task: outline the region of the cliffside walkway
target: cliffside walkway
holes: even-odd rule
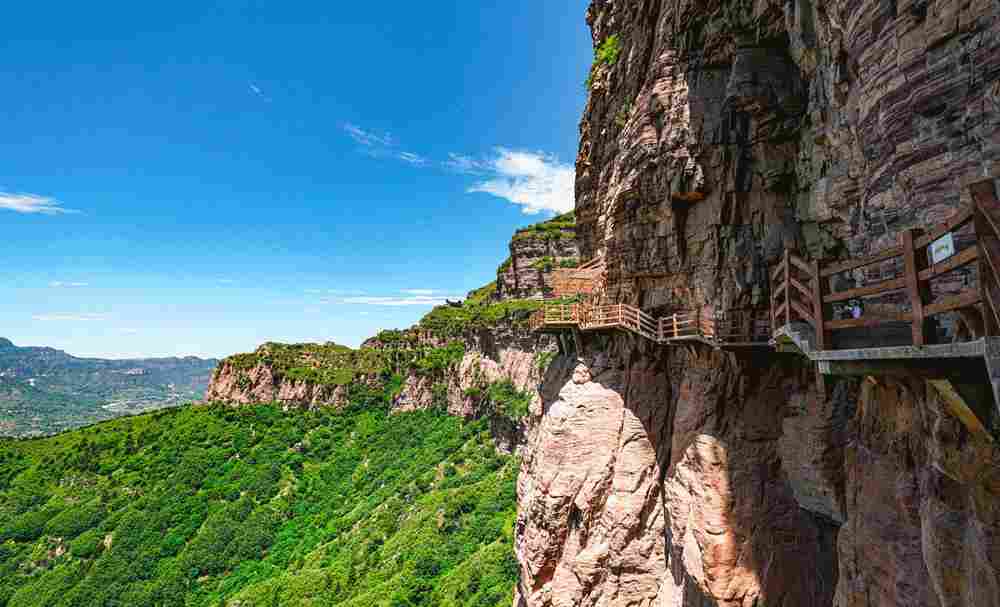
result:
[[[684,342],[698,342],[715,347],[725,348],[740,347],[770,347],[770,322],[766,312],[751,312],[739,311],[720,317],[704,315],[698,312],[675,313],[665,317],[657,318],[636,307],[625,304],[598,305],[586,303],[550,303],[534,314],[530,321],[531,329],[540,332],[576,329],[583,331],[620,330],[630,332],[657,343],[667,345],[677,345]]]
[[[779,351],[796,351],[816,362],[820,375],[897,376],[925,378],[973,433],[989,431],[1000,438],[1000,205],[992,178],[970,185],[972,204],[945,222],[925,230],[913,229],[903,232],[898,244],[867,257],[836,263],[808,262],[789,250],[770,272],[773,341]],[[952,343],[939,343],[936,319],[946,313],[956,313],[964,327],[949,338]],[[831,289],[831,280],[838,276],[851,278],[860,275],[877,278],[873,283],[835,291]],[[835,318],[835,307],[855,308],[847,318]],[[868,314],[859,303],[871,299],[880,300]],[[903,269],[884,276],[881,271],[886,266]]]
[[[550,303],[530,319],[534,331],[579,331],[624,330],[665,346],[697,341],[715,347],[773,347],[779,352],[795,352],[816,362],[819,375],[891,376],[922,377],[935,388],[972,431],[988,430],[1000,439],[1000,204],[994,179],[985,179],[969,185],[972,203],[945,222],[925,230],[914,229],[903,231],[899,243],[867,257],[832,263],[805,259],[789,249],[769,272],[771,298],[768,311],[732,311],[717,317],[689,311],[658,318],[628,304]],[[579,275],[568,269],[557,296],[599,294],[603,277],[603,260],[589,263]],[[947,343],[939,343],[935,320],[948,312],[960,319]],[[837,277],[850,288],[833,290],[830,283]],[[859,286],[850,284],[858,277],[865,281]],[[874,299],[879,301],[866,307],[861,302]]]

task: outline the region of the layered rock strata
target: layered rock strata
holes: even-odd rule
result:
[[[580,334],[576,353],[557,359],[542,385],[538,427],[531,433],[520,478],[516,545],[522,575],[514,605],[525,607],[588,606],[831,606],[1000,606],[1000,450],[985,437],[971,435],[933,387],[916,378],[817,383],[814,369],[803,359],[767,351],[723,352],[700,346],[661,348],[622,334]],[[662,315],[676,310],[766,307],[768,262],[789,246],[809,257],[833,259],[872,253],[892,244],[902,230],[941,222],[966,202],[968,181],[1000,174],[1000,6],[985,0],[734,1],[594,0],[587,13],[596,46],[603,50],[593,68],[577,163],[578,238],[583,261],[602,255],[607,262],[607,298]]]
[[[512,239],[509,246],[510,255],[497,271],[497,296],[501,299],[539,298],[552,293],[552,272],[561,267],[573,267],[579,262],[579,251],[576,239],[576,231],[572,214],[557,217],[517,232]]]

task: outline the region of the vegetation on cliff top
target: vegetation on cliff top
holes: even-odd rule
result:
[[[562,238],[569,239],[574,239],[576,235],[575,231],[576,227],[575,213],[571,210],[570,212],[560,215],[549,220],[528,226],[517,231],[512,238],[513,241],[529,239],[542,239],[553,240]]]
[[[376,338],[381,348],[365,347],[354,349],[333,343],[319,344],[284,344],[268,342],[254,352],[234,355],[224,361],[238,374],[237,382],[249,381],[245,373],[261,364],[268,367],[276,381],[300,381],[315,385],[349,386],[357,380],[373,382],[385,381],[398,374],[411,371],[427,375],[444,372],[460,361],[465,352],[463,343],[455,341],[440,347],[419,346],[412,334],[402,331],[383,331]]]
[[[232,408],[216,405],[190,407],[113,421],[45,439],[0,442],[0,607],[93,605],[240,606],[508,606],[517,573],[511,541],[515,509],[515,459],[495,453],[485,422],[471,423],[432,411],[387,415],[387,395],[361,390],[345,411],[320,410],[287,415],[275,406]]]
[[[541,300],[507,300],[499,302],[467,302],[462,307],[440,306],[435,308],[421,319],[418,326],[436,336],[443,338],[456,338],[471,330],[495,326],[502,321],[508,321],[517,324],[524,324],[531,314],[544,304]]]

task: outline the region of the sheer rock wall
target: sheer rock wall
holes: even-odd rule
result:
[[[541,298],[552,290],[552,273],[562,262],[575,262],[580,257],[573,229],[562,230],[567,236],[553,237],[517,235],[510,242],[510,257],[497,271],[497,296],[501,299]]]
[[[702,347],[663,348],[621,334],[598,336],[578,335],[578,352],[557,359],[542,383],[539,419],[531,432],[520,478],[516,546],[522,573],[515,604],[523,607],[894,606],[1000,606],[1000,449],[968,433],[933,390],[919,380],[839,381],[818,388],[814,369],[800,358],[766,352],[727,353]],[[582,257],[607,256],[607,298],[661,314],[684,308],[728,309],[766,304],[766,267],[786,245],[828,259],[870,253],[891,244],[901,230],[940,222],[966,201],[965,182],[1000,173],[1000,4],[991,0],[791,0],[785,1],[593,0],[588,13],[596,48],[615,35],[621,46],[616,62],[595,62],[577,162],[577,223]]]

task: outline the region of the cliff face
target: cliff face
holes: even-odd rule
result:
[[[798,358],[767,352],[725,353],[700,346],[661,348],[625,335],[584,335],[576,353],[556,359],[541,387],[542,417],[530,437],[520,478],[516,543],[522,574],[515,603],[524,606],[946,606],[1000,606],[1000,451],[985,439],[970,435],[934,390],[917,379],[816,383],[814,368]],[[607,262],[607,298],[662,315],[676,309],[730,309],[765,304],[767,264],[786,245],[826,259],[870,253],[893,242],[900,230],[942,221],[963,202],[967,180],[997,175],[1000,140],[1000,23],[995,1],[872,2],[686,2],[593,0],[588,15],[599,54],[590,78],[591,96],[582,124],[577,176],[578,238],[584,260],[603,254]]]
[[[553,338],[531,334],[521,318],[507,318],[490,326],[466,331],[461,336],[445,339],[417,330],[409,331],[406,346],[385,344],[372,339],[359,351],[350,351],[350,360],[329,361],[323,354],[336,345],[304,344],[292,346],[265,344],[252,354],[234,356],[223,361],[215,371],[205,401],[230,403],[235,405],[278,402],[287,410],[328,406],[340,407],[349,403],[355,389],[383,390],[390,381],[389,375],[398,375],[399,386],[390,396],[393,411],[441,408],[453,415],[470,418],[493,414],[487,394],[490,386],[506,382],[533,401],[529,408],[537,419],[538,405],[536,390],[546,366],[555,355],[556,347]],[[494,416],[493,428],[498,447],[506,451],[516,450],[523,442],[530,415],[513,419]],[[422,362],[455,346],[455,358],[445,366],[429,370]],[[329,377],[302,377],[301,369],[312,367],[322,371],[349,372],[347,376],[329,381]],[[294,357],[276,355],[275,350],[295,348]]]
[[[509,245],[510,256],[498,270],[497,279],[497,296],[502,299],[532,298],[544,296],[552,290],[551,275],[555,268],[576,266],[579,259],[574,216],[570,213],[519,231],[514,236]]]

